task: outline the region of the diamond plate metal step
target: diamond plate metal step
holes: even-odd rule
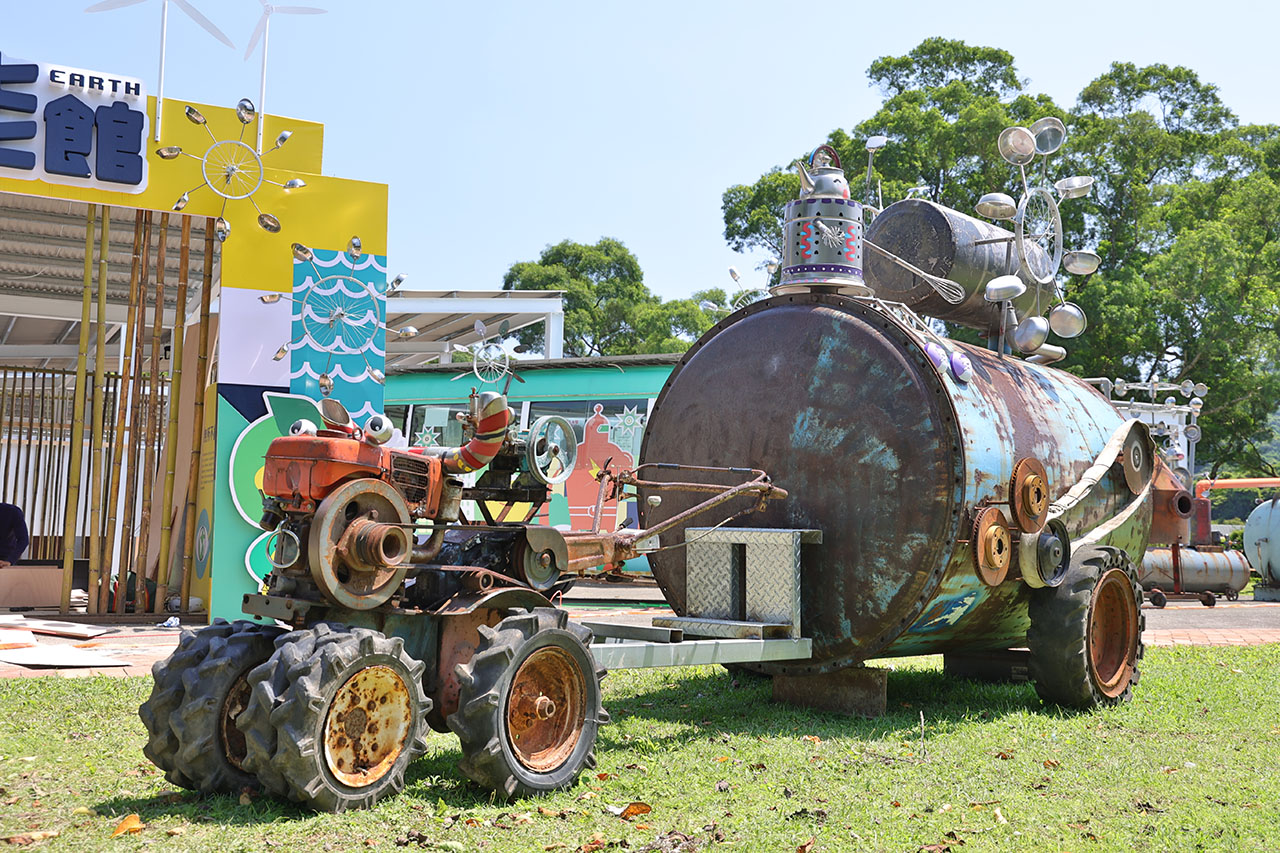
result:
[[[821,544],[822,534],[820,530],[749,528],[687,528],[686,533],[686,614],[682,617],[660,617],[653,620],[656,626],[682,629],[686,635],[735,638],[800,637],[800,566],[801,544]]]

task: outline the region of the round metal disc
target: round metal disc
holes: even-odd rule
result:
[[[977,572],[980,578],[986,585],[994,587],[1002,583],[1007,576],[1012,557],[1012,534],[1002,512],[998,507],[991,506],[980,510],[975,519],[971,538]]]
[[[1126,484],[1133,494],[1138,495],[1152,478],[1154,463],[1151,453],[1140,429],[1136,428],[1131,430],[1124,443],[1121,458]]]
[[[941,579],[942,555],[964,534],[958,508],[963,479],[958,455],[961,444],[947,392],[922,347],[889,319],[852,298],[814,293],[775,297],[752,304],[719,323],[685,354],[654,404],[639,461],[761,468],[790,495],[734,522],[738,527],[821,528],[824,543],[803,556],[801,597],[805,636],[814,639],[811,661],[761,665],[770,672],[805,674],[834,671],[874,656],[921,613]],[[683,548],[650,555],[653,574],[676,613],[686,613],[687,572]],[[706,495],[663,490],[660,506],[648,505],[644,489],[638,504],[642,527],[651,526],[693,506]],[[752,504],[743,498],[689,522],[694,527],[709,526]],[[690,472],[653,470],[652,478],[687,482]],[[731,485],[743,482],[742,474],[708,475],[705,481]],[[684,542],[683,524],[661,536],[663,546]]]
[[[1036,533],[1042,529],[1047,519],[1050,500],[1048,477],[1044,465],[1035,458],[1028,457],[1019,460],[1014,467],[1010,483],[1011,508],[1014,522],[1020,530],[1026,533]]]
[[[573,472],[576,461],[577,441],[572,425],[563,417],[551,415],[538,418],[531,426],[527,437],[526,462],[531,473],[536,480],[547,485],[555,485],[565,482]]]
[[[373,609],[386,602],[396,592],[408,569],[409,561],[403,561],[394,567],[361,572],[347,564],[337,547],[347,527],[357,518],[374,518],[381,523],[408,524],[410,520],[409,508],[403,497],[391,485],[369,478],[343,483],[322,501],[312,521],[308,552],[312,578],[326,595],[337,603],[355,610]]]

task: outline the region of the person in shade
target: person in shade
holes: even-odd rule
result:
[[[15,505],[0,502],[0,569],[15,564],[29,545],[28,529],[21,509]]]

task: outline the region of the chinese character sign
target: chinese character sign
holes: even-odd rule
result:
[[[141,81],[42,63],[20,62],[0,52],[0,176],[135,193],[146,189],[147,167],[143,147],[148,128],[147,101]]]

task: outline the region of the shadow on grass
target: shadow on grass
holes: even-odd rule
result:
[[[622,698],[606,697],[606,705],[615,721],[642,720],[658,723],[682,723],[686,726],[658,736],[658,742],[675,746],[732,732],[760,735],[790,736],[798,725],[808,734],[832,737],[879,738],[896,731],[907,732],[918,728],[921,712],[934,732],[944,732],[961,725],[989,722],[1011,714],[1036,713],[1055,717],[1071,712],[1042,704],[1031,684],[982,682],[948,676],[940,670],[891,670],[887,682],[886,715],[872,718],[821,711],[773,702],[770,679],[745,673],[715,672],[685,675],[657,688]],[[610,736],[610,727],[603,728],[600,737],[602,748],[625,745]]]
[[[171,791],[145,797],[116,797],[104,800],[91,808],[98,813],[122,816],[136,812],[144,823],[163,817],[181,817],[192,823],[218,825],[254,825],[296,820],[313,816],[315,812],[304,809],[297,804],[264,795],[254,795],[249,805],[241,805],[239,794],[206,794],[187,790]]]

